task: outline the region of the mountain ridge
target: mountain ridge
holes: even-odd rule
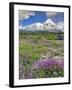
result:
[[[53,32],[58,31],[56,30],[64,32],[64,22],[59,22],[58,24],[53,21],[54,20],[48,19],[43,23],[37,22],[23,27],[21,26],[20,25],[19,29],[22,30],[35,31],[37,31],[35,30],[41,31],[45,30]]]

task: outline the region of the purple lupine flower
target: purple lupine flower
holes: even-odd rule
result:
[[[35,67],[33,68],[43,68],[47,69],[52,67],[53,66],[59,67],[60,68],[64,68],[64,60],[51,59],[44,59],[42,60],[41,60],[34,62],[33,66]]]
[[[57,76],[55,77],[61,76],[62,78],[63,74],[62,72],[64,71],[64,60],[61,58],[50,58],[48,59],[44,59],[33,62],[31,70],[28,78],[33,78],[44,77],[54,77]],[[40,75],[44,75],[45,76],[40,76]],[[43,72],[40,71],[44,70],[43,71]],[[52,76],[50,76],[50,75],[51,75]]]

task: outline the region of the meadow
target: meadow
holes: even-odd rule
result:
[[[42,31],[30,32],[19,31],[19,79],[26,79],[41,78],[48,78],[63,77],[64,75],[64,41],[63,37],[64,33],[62,32],[57,33],[55,32],[48,32],[44,31],[46,32]]]

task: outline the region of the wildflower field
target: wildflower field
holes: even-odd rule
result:
[[[63,33],[57,33],[41,32],[21,32],[20,30],[19,35],[19,79],[26,79],[41,78],[47,78],[62,77],[64,76],[64,40],[62,39]]]

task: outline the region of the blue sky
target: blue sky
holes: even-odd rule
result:
[[[62,12],[52,12],[38,11],[28,11],[20,10],[19,13],[19,25],[22,26],[26,26],[30,24],[32,24],[38,22],[42,23],[46,21],[48,19],[52,19],[55,23],[64,22],[64,13]]]

